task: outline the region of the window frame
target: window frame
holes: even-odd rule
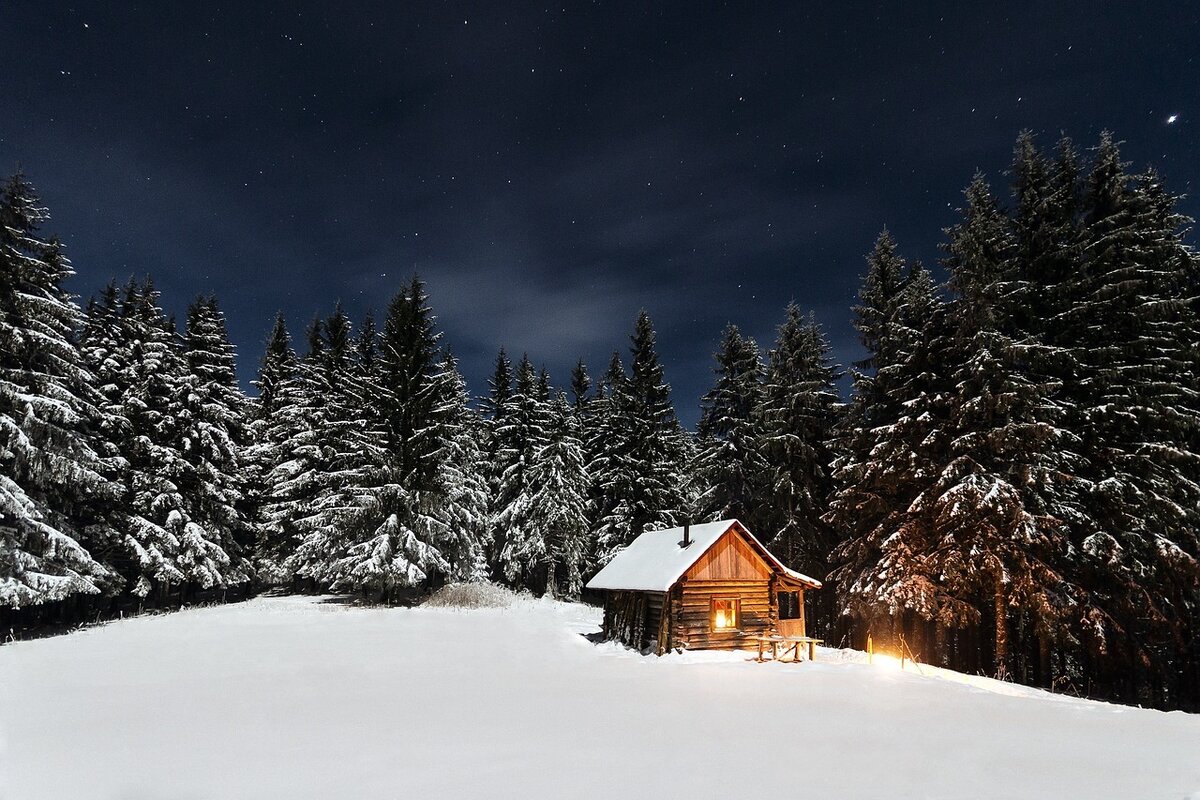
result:
[[[804,618],[804,602],[802,596],[802,590],[780,590],[777,594],[777,602],[780,609],[779,620],[798,620]],[[785,594],[794,596],[795,610],[795,616],[783,616],[782,609],[785,604],[781,597]],[[792,609],[793,600],[789,599],[786,603],[790,612]]]
[[[736,596],[710,596],[710,603],[709,626],[710,633],[724,633],[741,631],[741,598]],[[718,602],[729,603],[733,614],[733,626],[716,627],[716,606]]]

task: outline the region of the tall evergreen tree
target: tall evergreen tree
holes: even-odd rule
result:
[[[321,497],[329,467],[329,451],[324,439],[326,401],[331,386],[327,380],[323,321],[315,319],[307,330],[307,353],[280,382],[273,400],[274,414],[263,419],[258,428],[258,439],[251,454],[261,475],[262,492],[259,498],[258,574],[264,582],[287,586],[298,576],[313,580],[312,567],[325,563],[324,554],[307,555],[301,548],[309,529],[303,524]]]
[[[528,514],[538,528],[533,547],[522,554],[542,583],[539,588],[551,596],[577,598],[582,590],[582,576],[588,552],[589,507],[588,502],[589,482],[583,444],[579,434],[579,419],[560,392],[549,405],[545,442],[538,451],[529,473]]]
[[[181,451],[192,467],[180,488],[188,502],[192,513],[219,541],[232,560],[224,578],[231,584],[245,583],[253,573],[248,559],[254,547],[255,533],[248,515],[250,511],[246,495],[248,475],[242,452],[247,440],[247,403],[236,381],[235,351],[229,339],[225,319],[213,296],[199,298],[189,307],[184,342],[184,356],[189,372],[182,401]]]
[[[276,400],[281,384],[295,372],[296,354],[292,348],[283,313],[278,313],[271,331],[269,335],[257,378],[253,383],[259,394],[254,409],[253,416],[258,419],[267,418],[276,411],[277,405]]]
[[[38,230],[47,217],[31,185],[19,174],[12,177],[0,192],[0,607],[18,607],[63,600],[75,595],[99,593],[112,585],[112,572],[93,554],[117,535],[101,514],[118,490],[111,478],[111,468],[94,449],[101,422],[97,396],[89,389],[92,379],[74,337],[82,322],[81,311],[61,284],[73,273],[57,241],[43,238]]]
[[[916,265],[893,297],[881,296],[871,304],[888,312],[867,317],[875,349],[870,351],[874,374],[855,372],[855,394],[845,423],[844,452],[834,463],[836,487],[825,519],[844,539],[831,556],[835,567],[830,576],[837,585],[842,613],[861,620],[877,635],[903,628],[910,619],[968,613],[970,609],[948,602],[921,557],[928,533],[911,512],[910,506],[930,484],[945,445],[945,311],[928,271]],[[878,258],[869,258],[870,270],[892,269]],[[869,271],[866,286],[874,284]]]
[[[505,550],[506,536],[504,529],[495,526],[502,508],[501,485],[505,468],[500,455],[508,446],[500,432],[504,422],[503,418],[513,392],[513,364],[502,346],[497,355],[492,376],[489,380],[489,393],[481,401],[485,427],[485,450],[486,462],[484,470],[488,486],[489,502],[487,519],[488,531],[486,535],[487,557],[489,563],[497,575],[503,572],[500,561],[500,554]]]
[[[1010,672],[1009,628],[1020,612],[1027,614],[1046,646],[1061,633],[1073,602],[1071,587],[1065,581],[1069,546],[1063,519],[1071,504],[1062,477],[1077,465],[1072,461],[1072,437],[1060,427],[1065,413],[1055,396],[1061,386],[1030,371],[1031,358],[1041,346],[1014,324],[1024,311],[1019,273],[1012,263],[1018,248],[1008,218],[1002,213],[981,175],[967,188],[963,221],[949,231],[948,260],[954,297],[951,307],[953,391],[948,394],[947,449],[937,482],[914,503],[913,511],[928,531],[928,551],[922,554],[946,593],[974,613],[990,619],[993,632],[992,669],[1000,675]]]
[[[534,573],[537,567],[544,564],[545,548],[544,533],[530,500],[536,490],[531,475],[538,453],[547,441],[548,408],[544,401],[541,382],[526,354],[516,369],[514,388],[503,409],[502,421],[496,430],[499,446],[496,465],[499,470],[493,530],[503,531],[503,545],[498,554],[498,567],[505,579],[520,586],[536,588],[539,576]]]
[[[249,442],[245,453],[254,513],[255,543],[254,558],[258,579],[266,584],[287,583],[292,577],[282,568],[282,562],[294,551],[296,542],[281,534],[277,513],[279,496],[275,483],[281,476],[278,471],[294,455],[285,447],[293,439],[299,423],[298,414],[300,404],[297,384],[298,362],[283,315],[278,314],[267,340],[257,379],[253,383],[259,393],[250,407]]]
[[[437,331],[423,283],[415,276],[408,287],[397,294],[390,304],[381,335],[378,361],[379,407],[382,413],[391,465],[398,472],[399,482],[411,491],[420,492],[430,487],[438,472],[434,385],[440,335]]]
[[[816,576],[828,573],[828,554],[837,541],[832,530],[821,520],[827,497],[833,487],[831,467],[835,455],[833,441],[841,410],[836,384],[840,372],[830,361],[830,347],[816,321],[805,319],[796,303],[788,305],[784,322],[778,329],[775,347],[770,352],[761,401],[757,414],[760,423],[759,444],[762,453],[764,493],[759,502],[766,512],[758,525],[774,552],[790,566]]]
[[[1088,469],[1084,471],[1091,524],[1081,543],[1088,586],[1092,590],[1097,623],[1086,630],[1094,662],[1150,664],[1150,669],[1111,668],[1105,679],[1129,700],[1138,694],[1136,676],[1144,674],[1155,696],[1173,690],[1186,641],[1195,641],[1200,577],[1200,469],[1200,455],[1195,448],[1198,418],[1196,351],[1199,329],[1195,299],[1196,255],[1180,241],[1185,221],[1155,174],[1129,175],[1111,136],[1103,136],[1084,190],[1084,245],[1077,315],[1087,335],[1087,346],[1079,349],[1080,378],[1075,394]]]
[[[577,410],[582,410],[588,402],[592,386],[591,378],[582,359],[579,359],[572,370],[571,377],[571,390],[573,407]]]
[[[397,591],[435,582],[464,568],[451,562],[459,543],[445,516],[446,488],[440,484],[446,474],[444,441],[449,424],[446,413],[447,384],[438,363],[438,335],[423,284],[416,278],[392,300],[383,326],[372,389],[381,435],[361,437],[358,453],[369,484],[352,483],[355,503],[336,502],[338,527],[325,526],[328,540],[335,530],[344,532],[345,555],[335,555],[326,579],[334,589],[352,590],[381,599],[392,599]],[[364,455],[375,441],[382,442],[381,465],[376,469],[374,459]]]
[[[689,456],[688,445],[670,402],[670,386],[666,383],[655,345],[655,335],[649,315],[644,311],[639,314],[631,341],[631,362],[629,375],[623,376],[619,359],[615,359],[608,376],[609,407],[600,426],[607,453],[597,472],[598,489],[604,496],[604,507],[599,508],[597,554],[599,563],[604,564],[639,533],[661,527],[670,527],[682,521],[690,504],[686,460]]]
[[[122,362],[128,365],[122,400],[122,416],[129,421],[130,431],[124,454],[130,468],[127,505],[131,519],[126,544],[132,556],[135,595],[146,597],[153,591],[160,601],[176,596],[183,600],[193,589],[208,590],[245,582],[249,576],[239,555],[226,549],[232,544],[219,520],[205,518],[208,510],[193,491],[198,485],[197,466],[185,454],[185,438],[191,442],[190,376],[187,362],[169,320],[158,305],[158,292],[148,280],[142,284],[130,282],[122,300]]]
[[[442,549],[450,566],[450,577],[460,580],[484,580],[488,574],[487,556],[490,528],[490,500],[488,474],[484,460],[483,434],[485,422],[470,405],[466,382],[458,368],[456,359],[447,352],[439,367],[439,414],[442,420],[442,451],[439,458],[441,473],[437,482],[442,492],[438,515],[446,527],[446,543]]]
[[[738,518],[750,526],[751,530],[760,530],[761,490],[766,465],[760,447],[762,417],[758,413],[763,397],[763,366],[757,345],[752,339],[742,336],[736,325],[728,325],[716,354],[716,384],[702,398],[698,432],[701,438],[699,456],[695,471],[703,490],[697,501],[697,518],[702,519]]]

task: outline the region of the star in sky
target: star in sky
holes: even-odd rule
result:
[[[1172,114],[1167,117],[1166,122],[1168,125],[1173,124],[1178,120],[1178,115]]]

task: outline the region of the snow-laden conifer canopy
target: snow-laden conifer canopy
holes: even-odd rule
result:
[[[820,588],[821,582],[785,567],[737,520],[729,519],[689,526],[690,545],[683,548],[684,528],[680,527],[643,533],[626,548],[617,554],[586,586],[590,589],[665,592],[727,532],[736,526],[756,545],[771,566],[795,580],[815,588]]]

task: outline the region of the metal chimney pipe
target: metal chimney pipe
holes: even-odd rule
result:
[[[681,543],[681,547],[685,548],[689,546],[691,542],[690,537],[690,523],[685,523],[683,526],[683,538]]]

